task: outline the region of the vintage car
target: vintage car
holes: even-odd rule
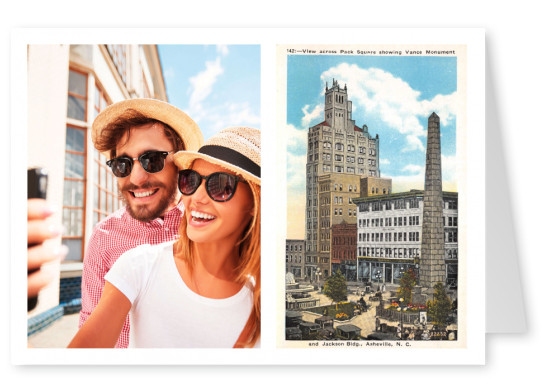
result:
[[[324,339],[333,339],[334,335],[335,335],[335,331],[333,327],[334,322],[332,317],[327,316],[323,316],[316,318],[314,322],[317,324],[319,324],[321,328],[320,333],[320,337]]]
[[[354,325],[350,324],[346,324],[342,325],[336,326],[335,333],[336,338],[346,340],[358,340],[360,339],[360,335],[361,329],[358,327]]]
[[[319,334],[321,330],[321,326],[318,324],[311,322],[301,322],[298,326],[302,333],[302,339],[305,340],[314,340],[319,338]]]
[[[297,327],[302,320],[302,313],[297,311],[293,311],[289,310],[290,311],[286,311],[286,327]]]
[[[288,340],[301,340],[302,338],[302,333],[299,327],[286,327],[285,331],[286,337],[285,339]]]

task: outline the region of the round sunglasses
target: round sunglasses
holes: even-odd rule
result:
[[[238,182],[243,182],[243,180],[236,176],[223,172],[216,172],[204,177],[192,169],[187,169],[179,172],[178,186],[181,193],[187,196],[192,195],[198,189],[201,184],[203,179],[205,179],[206,192],[211,199],[217,202],[227,202],[232,198],[236,190]]]
[[[166,157],[173,152],[159,151],[148,151],[136,158],[132,158],[125,156],[115,158],[108,161],[106,163],[112,170],[113,174],[117,177],[121,178],[126,177],[131,173],[133,167],[134,161],[138,161],[146,172],[151,173],[156,173],[161,171],[164,167]]]

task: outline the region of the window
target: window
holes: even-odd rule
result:
[[[94,186],[93,201],[94,222],[96,223],[122,206],[122,202],[117,198],[117,187],[116,180],[110,169],[105,165],[107,158],[96,150],[94,152],[94,160],[92,178]],[[107,98],[101,88],[96,86],[95,91],[94,118],[109,104]]]
[[[81,261],[83,256],[85,208],[86,180],[86,128],[67,124],[66,131],[65,160],[62,219],[65,231],[62,241],[69,249],[66,261]],[[87,81],[87,75],[69,69],[68,109],[66,117],[79,120],[86,121]]]
[[[126,84],[126,45],[107,45],[107,49],[118,72],[123,82]]]
[[[86,117],[87,81],[87,75],[70,69],[69,76],[68,101],[67,112],[67,117],[82,121],[86,121]]]

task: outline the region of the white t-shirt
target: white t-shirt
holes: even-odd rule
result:
[[[132,304],[130,315],[130,347],[151,348],[232,348],[240,335],[251,313],[253,302],[252,288],[247,284],[234,296],[223,299],[212,299],[201,296],[189,289],[182,279],[177,269],[173,255],[173,242],[156,245],[142,245],[126,252],[117,260],[105,278],[125,295]]]

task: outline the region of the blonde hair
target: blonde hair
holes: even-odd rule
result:
[[[249,181],[245,181],[252,193],[254,206],[252,218],[243,236],[236,246],[239,246],[239,260],[235,270],[236,278],[236,282],[243,285],[252,283],[253,299],[253,307],[248,320],[233,348],[242,348],[253,347],[260,338],[261,296],[260,260],[261,256],[261,186]],[[187,237],[187,219],[183,218],[180,225],[179,232],[179,239],[174,247],[175,255],[183,259],[190,271],[193,269],[195,256],[194,257],[195,248],[194,243]]]

